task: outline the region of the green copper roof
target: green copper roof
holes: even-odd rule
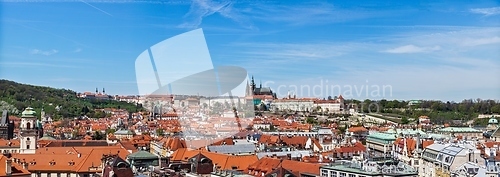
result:
[[[414,135],[421,134],[419,135],[424,136],[428,134],[422,131],[417,129],[418,130],[408,129],[397,129],[397,131],[396,129],[397,133],[402,133],[404,135]]]
[[[40,137],[40,140],[57,140],[53,137],[48,135],[44,135],[41,139]]]
[[[29,107],[27,107],[22,113],[22,117],[30,118],[32,117],[36,117],[36,113],[33,108]]]
[[[458,133],[465,132],[473,132],[478,133],[482,131],[473,128],[467,127],[447,127],[439,130],[437,131],[441,132],[446,132],[451,133],[460,132]]]
[[[367,138],[372,139],[376,139],[388,141],[394,141],[396,138],[396,134],[389,133],[385,133],[377,132],[375,133],[369,134]]]
[[[141,151],[143,150],[136,152],[131,154],[126,157],[133,160],[144,159],[158,159],[159,157],[149,152],[145,151]]]
[[[498,120],[496,118],[492,117],[488,122],[488,124],[498,124]]]

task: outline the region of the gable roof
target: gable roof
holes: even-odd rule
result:
[[[14,159],[24,159],[28,164],[28,171],[35,171],[62,172],[60,171],[77,173],[80,172],[100,172],[101,170],[102,156],[108,154],[117,154],[124,160],[129,153],[127,150],[119,146],[108,146],[106,147],[49,147],[38,149],[35,154],[13,154]]]
[[[29,170],[24,169],[21,165],[13,161],[12,160],[11,169],[11,176],[23,176],[32,174],[28,171]],[[6,162],[9,158],[7,156],[0,154],[0,176],[7,176],[6,172],[7,170]]]
[[[297,161],[289,160],[282,160],[277,158],[273,158],[265,157],[263,158],[262,158],[258,161],[252,164],[248,167],[248,170],[251,170],[254,174],[255,172],[260,173],[264,173],[265,175],[270,174],[280,167],[284,168],[285,169],[294,174],[308,174],[318,176],[319,174],[319,169],[322,164],[314,163],[309,163]],[[260,174],[256,174],[259,175],[260,177]]]
[[[232,170],[234,166],[238,170],[245,170],[251,164],[259,160],[256,155],[235,155],[221,154],[205,151],[207,150],[190,150],[185,148],[181,148],[176,151],[172,154],[172,161],[187,161],[196,155],[201,154],[208,158],[212,161],[214,165],[219,167],[220,170]]]

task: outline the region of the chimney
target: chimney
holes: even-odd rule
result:
[[[24,169],[27,170],[28,170],[29,166],[29,163],[24,160],[23,160],[22,164]]]
[[[12,174],[12,159],[8,158],[6,161],[6,176],[11,176]]]

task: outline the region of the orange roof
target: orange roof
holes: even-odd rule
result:
[[[20,143],[19,139],[10,140],[0,139],[0,148],[11,148],[20,147]]]
[[[434,141],[432,140],[424,140],[422,143],[422,148],[424,149],[428,146],[434,143]]]
[[[14,161],[12,161],[11,170],[12,173],[11,176],[30,176],[31,173],[27,170],[23,168],[20,164],[16,163],[12,158],[10,159]],[[9,159],[5,156],[0,154],[0,176],[7,176],[6,171],[7,170],[6,161]]]
[[[337,153],[347,153],[362,152],[366,151],[366,148],[361,142],[357,142],[353,145],[351,145],[339,147],[334,149],[334,152]]]
[[[412,153],[415,150],[417,141],[411,138],[398,138],[394,143],[401,148],[404,148],[405,141],[406,141],[406,145],[408,152],[408,153]]]
[[[220,170],[229,170],[235,167],[239,170],[243,170],[247,169],[249,165],[257,161],[258,157],[255,155],[244,155],[234,156],[232,155],[215,153],[204,150],[190,150],[185,148],[181,148],[174,152],[171,159],[173,161],[186,161],[191,158],[199,154],[201,154],[205,156],[211,160],[215,166],[220,166]]]
[[[276,158],[264,157],[249,166],[247,171],[251,169],[253,175],[256,171],[260,177],[260,173],[268,174],[269,173],[281,165],[281,167],[295,174],[306,173],[315,175],[319,175],[319,169],[322,164],[314,163],[309,163],[297,161],[287,160],[283,160]]]
[[[368,130],[362,126],[358,126],[356,127],[351,127],[347,130],[350,132],[358,133],[359,132],[367,132]]]
[[[49,171],[88,172],[100,172],[101,159],[104,154],[118,154],[124,160],[129,153],[124,147],[114,146],[106,146],[104,147],[49,147],[38,149],[35,154],[15,154],[12,156],[16,159],[24,159],[29,164],[28,169],[32,171]]]

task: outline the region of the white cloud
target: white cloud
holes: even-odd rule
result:
[[[256,5],[254,9],[252,9],[251,14],[253,18],[257,20],[275,23],[276,22],[282,22],[294,25],[299,25],[319,23],[332,23],[365,18],[372,17],[379,15],[372,12],[357,10],[356,11],[337,8],[331,4],[325,3],[307,3],[296,6],[274,5]]]
[[[54,49],[45,51],[43,50],[38,49],[34,49],[30,51],[31,54],[35,54],[48,56],[53,55],[59,52],[59,51]]]
[[[251,8],[239,8],[235,7],[236,3],[229,1],[216,2],[209,0],[193,0],[189,11],[185,16],[185,23],[179,25],[179,27],[192,29],[200,26],[204,18],[216,14],[218,14],[237,23],[244,28],[253,30],[258,28],[251,21],[258,21],[270,23],[283,23],[291,25],[322,24],[332,23],[367,18],[383,15],[381,12],[372,12],[360,10],[347,10],[334,7],[332,4],[326,3],[304,3],[293,6],[288,6],[272,3],[252,3]]]
[[[493,7],[489,8],[478,8],[470,9],[470,12],[480,14],[482,14],[486,16],[496,15],[500,14],[500,7]]]
[[[402,46],[390,49],[384,51],[382,52],[391,53],[399,54],[406,53],[420,53],[436,51],[441,49],[441,47],[440,46],[428,47],[421,47],[413,45],[404,45],[406,46]]]
[[[461,43],[465,46],[475,46],[484,45],[500,43],[500,37],[496,36],[495,37],[483,38],[468,38],[466,39]]]
[[[224,17],[232,20],[244,27],[250,29],[254,28],[252,24],[248,21],[246,17],[241,14],[238,10],[233,7],[233,2],[229,1],[224,1],[219,3],[217,2],[213,2],[209,0],[193,0],[189,12],[184,16],[186,21],[183,24],[179,25],[179,27],[192,29],[197,28],[202,24],[203,18],[210,16],[217,13]]]
[[[240,55],[245,56],[249,58],[256,58],[270,62],[276,63],[277,62],[286,62],[290,63],[301,62],[305,62],[313,60],[324,59],[331,59],[345,54],[358,49],[352,48],[357,46],[360,50],[361,45],[352,46],[349,44],[327,43],[242,43],[234,44],[232,45],[244,48],[240,51],[238,51],[236,55]]]
[[[229,57],[235,58],[236,56],[252,62],[242,64],[252,73],[258,73],[275,82],[274,89],[283,84],[288,85],[308,85],[312,88],[316,84],[321,84],[317,77],[321,76],[332,84],[366,86],[366,80],[370,81],[368,85],[391,85],[394,92],[389,99],[430,99],[459,100],[467,98],[500,98],[498,94],[500,80],[492,79],[500,74],[500,62],[497,58],[500,54],[497,47],[499,36],[500,28],[476,28],[451,27],[438,30],[434,29],[408,33],[394,34],[362,42],[356,41],[345,41],[317,43],[256,43],[236,44],[231,46],[242,48]],[[401,55],[388,55],[383,52],[402,53],[411,53],[419,55],[405,55],[409,60],[402,60]],[[304,69],[298,74],[289,74],[295,72],[297,68]],[[286,94],[286,88],[281,90]],[[378,100],[382,97],[373,97]],[[362,100],[365,95],[360,96]]]

